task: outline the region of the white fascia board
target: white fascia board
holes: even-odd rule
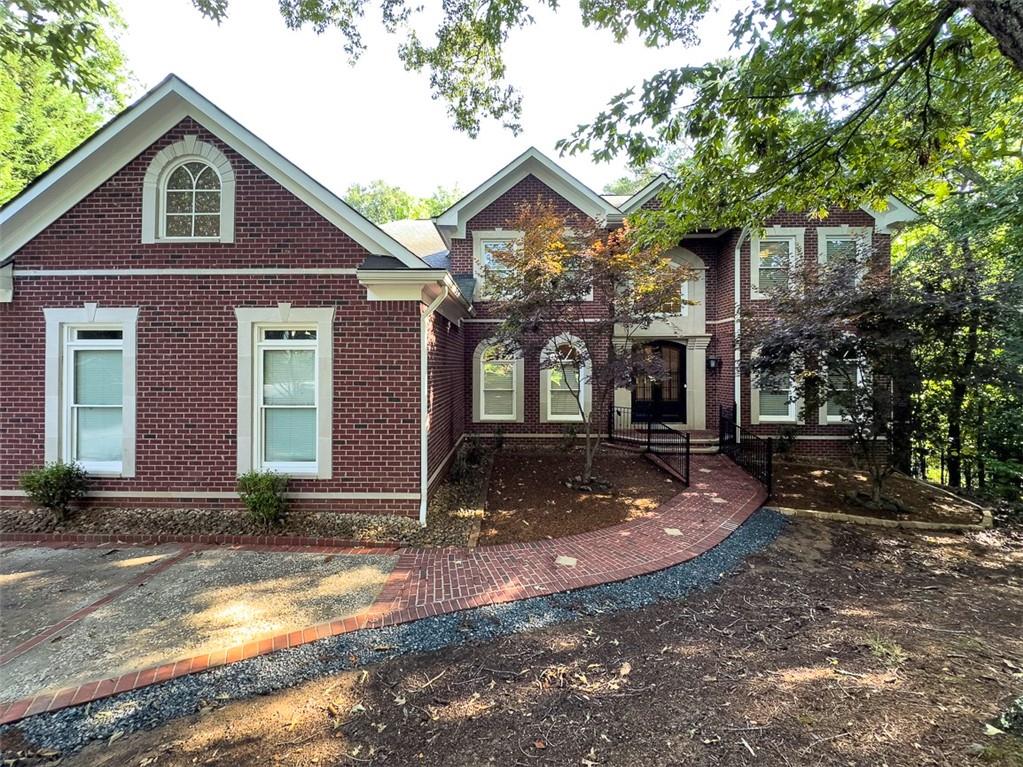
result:
[[[662,173],[650,182],[620,206],[621,211],[627,215],[637,210],[656,195],[671,181],[667,175]]]
[[[416,271],[393,269],[383,270],[361,269],[357,273],[360,284],[367,288],[368,300],[419,300],[428,304],[447,288],[447,299],[443,307],[445,315],[455,322],[474,313],[471,305],[460,292],[450,273],[442,269],[414,270]]]
[[[532,175],[578,208],[599,221],[613,224],[622,221],[622,212],[538,150],[532,147],[522,154],[433,220],[449,246],[451,237],[465,237],[466,223],[474,216],[526,177]]]
[[[16,251],[143,151],[183,118],[191,117],[374,255],[391,255],[411,269],[429,269],[426,263],[177,77],[171,75],[160,85],[102,128],[43,178],[0,211],[0,258]]]
[[[879,210],[866,204],[860,207],[875,219],[876,224],[875,231],[880,234],[894,234],[893,225],[897,229],[898,225],[910,223],[916,220],[920,217],[918,213],[905,203],[893,196],[886,198],[887,206],[885,210]]]

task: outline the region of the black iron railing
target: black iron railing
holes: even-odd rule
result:
[[[650,420],[633,422],[631,408],[627,407],[612,406],[609,411],[608,422],[608,438],[611,442],[634,448],[643,452],[656,455],[688,487],[690,476],[690,463],[691,449],[689,433],[675,429],[660,421]]]
[[[731,407],[719,406],[719,451],[727,456],[765,486],[769,497],[773,494],[773,458],[774,446],[772,437],[763,438],[741,428],[737,422],[737,407],[734,402]]]

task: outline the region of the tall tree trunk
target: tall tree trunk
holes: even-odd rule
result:
[[[1023,70],[1023,4],[1018,0],[956,0],[955,4],[968,9],[974,18],[996,41],[1001,52],[1018,68]]]
[[[974,377],[979,340],[980,310],[981,312],[977,268],[969,241],[963,241],[961,245],[964,258],[964,266],[967,284],[966,335],[965,347],[961,363],[953,381],[948,419],[949,425],[949,453],[948,457],[949,477],[948,484],[952,487],[962,487],[962,426],[964,405],[968,388]]]
[[[978,489],[983,492],[986,488],[986,467],[984,459],[984,446],[985,410],[985,403],[983,397],[979,397],[977,405],[976,434],[975,438],[976,448],[976,458]]]

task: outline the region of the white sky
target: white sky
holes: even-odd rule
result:
[[[120,0],[127,27],[120,41],[142,93],[173,71],[311,175],[339,194],[350,184],[382,179],[419,195],[427,195],[438,185],[457,186],[466,193],[532,144],[558,160],[554,143],[570,134],[574,126],[595,116],[611,96],[663,68],[698,63],[725,54],[728,41],[725,32],[736,0],[722,0],[729,10],[705,21],[700,47],[650,50],[634,40],[617,46],[608,32],[582,28],[576,5],[565,5],[557,14],[545,8],[536,10],[537,24],[513,34],[506,51],[509,79],[523,94],[522,132],[517,137],[494,122],[485,123],[477,140],[455,130],[442,102],[431,100],[427,75],[405,72],[396,55],[396,38],[387,35],[371,9],[362,28],[368,49],[354,68],[349,66],[337,32],[288,31],[274,0],[230,0],[230,18],[220,27],[202,17],[187,0]],[[624,172],[624,163],[594,164],[587,155],[558,159],[572,173],[596,190]]]

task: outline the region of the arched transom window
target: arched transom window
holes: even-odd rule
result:
[[[220,238],[221,197],[221,179],[216,169],[207,162],[200,160],[188,160],[174,167],[167,176],[164,194],[163,236],[169,238]]]

